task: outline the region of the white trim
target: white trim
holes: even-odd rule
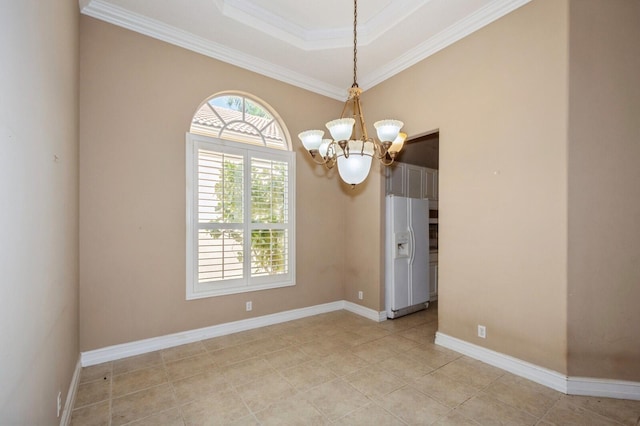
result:
[[[81,366],[89,366],[158,350],[190,343],[197,341],[262,327],[334,311],[345,309],[345,301],[337,301],[320,305],[286,311],[273,314],[226,323],[198,329],[185,331],[167,335],[121,344],[84,352],[81,352]]]
[[[218,8],[223,15],[287,43],[302,50],[310,50],[348,47],[352,42],[352,29],[346,27],[331,29],[309,30],[294,22],[280,16],[251,2],[240,0],[233,1],[227,0],[216,1]]]
[[[190,300],[270,289],[294,286],[296,277],[296,214],[295,210],[296,170],[296,156],[294,151],[276,150],[272,148],[225,140],[197,134],[186,133],[186,256],[186,300]],[[237,225],[246,235],[250,235],[251,231],[256,224],[251,221],[251,167],[253,159],[264,160],[272,160],[287,164],[288,169],[286,182],[287,194],[287,221],[280,223],[258,225],[286,231],[288,236],[286,254],[288,272],[275,275],[258,277],[252,275],[250,260],[251,244],[245,244],[242,278],[202,282],[198,282],[198,258],[199,254],[198,235],[201,230],[216,229],[220,224],[203,224],[198,222],[198,196],[199,182],[198,173],[200,160],[199,153],[202,149],[214,154],[231,154],[242,158],[244,176],[243,221]],[[256,100],[248,96],[243,96],[261,105]]]
[[[303,50],[333,49],[349,47],[353,46],[353,29],[351,25],[337,28],[325,29],[307,29],[296,22],[283,17],[250,1],[244,0],[216,0],[215,3],[218,9],[223,15]],[[388,31],[401,24],[403,20],[431,0],[397,0],[389,3],[366,22],[358,23],[358,45],[362,47],[368,45]]]
[[[573,395],[592,396],[634,400],[640,400],[640,382],[635,382],[615,380],[577,377],[568,377],[567,393]]]
[[[436,344],[463,354],[548,387],[566,394],[625,399],[640,400],[640,382],[633,382],[605,379],[570,377],[562,374],[498,352],[437,332],[435,342]]]
[[[69,389],[60,425],[65,426],[69,424],[72,409],[79,381],[81,367],[89,366],[206,339],[262,327],[343,309],[377,322],[386,321],[386,311],[379,312],[351,302],[342,300],[334,302],[303,308],[192,330],[107,347],[81,353]],[[574,377],[568,377],[562,374],[492,350],[437,332],[435,342],[436,344],[481,361],[566,394],[636,400],[640,400],[640,382]]]
[[[60,426],[68,426],[71,420],[73,407],[75,402],[77,391],[79,384],[82,366],[81,363],[81,358],[79,357],[70,383],[64,407],[61,415]]]
[[[489,24],[524,5],[532,0],[495,0],[474,13],[459,21],[396,58],[361,78],[362,83],[360,86],[365,90],[374,86],[386,80],[456,42]]]
[[[279,65],[239,51],[164,23],[133,12],[104,0],[79,0],[81,13],[148,36],[263,75],[343,102],[345,98],[345,87],[339,87],[291,70]],[[532,0],[494,0],[483,8],[432,37],[384,65],[361,77],[360,87],[365,91],[496,20],[527,3]],[[383,32],[392,29],[393,20],[387,20],[390,12],[397,19],[402,19],[402,15],[418,6],[418,2],[406,0],[402,2],[394,2],[382,13],[384,26],[378,18],[373,18],[366,24]],[[276,29],[278,38],[283,39],[287,29],[279,26]],[[247,18],[249,12],[235,8],[237,13]],[[222,5],[225,14],[229,13],[230,3]],[[323,37],[332,37],[342,33],[338,33],[319,35]],[[373,41],[377,36],[371,35],[366,37]],[[323,46],[315,47],[309,44],[308,48],[320,48]],[[363,29],[363,37],[369,32]],[[216,5],[221,8],[219,0]]]
[[[566,376],[559,373],[489,349],[437,332],[435,340],[436,344],[447,348],[484,362],[546,386],[561,392],[567,393]]]
[[[81,8],[81,13],[130,30],[201,54],[280,81],[326,96],[341,101],[345,100],[345,89],[290,70],[284,67],[228,47],[161,22],[133,12],[103,0],[90,0],[87,5]]]
[[[380,312],[347,301],[342,300],[334,302],[281,312],[202,328],[116,345],[80,353],[80,363],[84,367],[124,358],[202,340],[294,320],[325,313],[344,309],[377,322],[386,321],[386,311]]]
[[[348,301],[344,301],[344,309],[348,311],[369,319],[377,322],[381,322],[387,320],[387,315],[386,311],[379,312],[369,308]]]

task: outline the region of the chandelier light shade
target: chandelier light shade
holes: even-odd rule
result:
[[[321,145],[320,143],[319,152],[322,158],[324,158],[328,156],[328,155],[332,155],[329,151],[330,146],[333,141],[332,139],[323,139]]]
[[[406,139],[407,135],[406,133],[403,133],[401,131],[392,143],[388,151],[392,154],[392,157],[396,157],[395,156],[402,148]]]
[[[377,136],[377,140],[368,136],[360,100],[360,96],[362,92],[357,83],[357,0],[354,0],[353,45],[353,83],[350,89],[340,118],[329,121],[326,125],[332,139],[324,139],[324,130],[309,130],[301,132],[298,136],[306,149],[316,163],[321,164],[330,169],[336,164],[341,179],[352,187],[363,182],[369,174],[373,158],[377,159],[385,166],[391,165],[402,148],[407,135],[400,132],[404,122],[393,119],[387,119],[374,122]]]
[[[403,124],[400,120],[382,120],[374,123],[374,127],[376,128],[378,139],[383,142],[392,142],[396,139]]]
[[[351,118],[342,118],[334,120],[327,123],[326,126],[329,130],[331,135],[334,140],[348,140],[351,136],[355,122],[355,119]]]
[[[354,186],[364,181],[368,175],[370,170],[373,157],[375,154],[375,149],[373,143],[361,140],[349,140],[346,147],[343,150],[338,144],[337,151],[337,163],[339,174],[343,181]]]
[[[320,130],[309,130],[303,132],[298,135],[302,142],[304,147],[309,151],[318,150],[322,142],[323,134],[324,136],[324,131]]]

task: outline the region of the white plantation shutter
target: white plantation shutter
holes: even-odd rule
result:
[[[187,244],[187,299],[294,285],[294,249],[293,178],[295,174],[294,153],[211,138],[199,135],[187,134],[187,177],[188,181]]]
[[[243,252],[243,244],[223,234],[220,239],[213,239],[209,230],[199,230],[198,237],[198,283],[206,282],[242,278],[243,274],[243,263],[237,259],[237,254]],[[236,230],[240,235],[242,238],[242,230]]]
[[[257,158],[252,158],[251,167],[251,260],[251,276],[263,276],[283,274],[287,273],[288,263],[289,241],[287,228],[289,209],[289,182],[288,163],[284,161],[276,161]]]
[[[241,279],[243,275],[244,229],[243,197],[244,159],[242,155],[235,155],[199,149],[198,154],[198,195],[197,199],[198,217],[198,282],[203,282],[236,279]]]

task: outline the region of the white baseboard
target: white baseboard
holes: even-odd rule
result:
[[[106,347],[81,353],[81,366],[89,366],[155,351],[198,341],[271,325],[325,313],[344,309],[377,322],[386,319],[386,313],[377,311],[343,300],[325,304],[291,310],[273,314],[192,330]]]
[[[541,384],[561,392],[567,393],[567,377],[555,371],[547,369],[495,351],[437,332],[436,335],[435,343],[442,346],[512,373]]]
[[[568,394],[574,395],[591,396],[615,398],[619,399],[640,400],[640,382],[635,382],[615,380],[577,377],[568,377]]]
[[[71,420],[73,407],[75,402],[76,395],[79,384],[81,372],[82,365],[81,364],[81,359],[79,358],[76,365],[71,381],[68,391],[63,410],[61,415],[60,426],[68,426]]]
[[[369,319],[378,322],[386,321],[387,317],[386,311],[379,312],[369,308],[348,301],[344,301],[344,309],[351,312]]]
[[[640,383],[602,379],[568,377],[562,374],[498,352],[437,332],[435,342],[436,344],[463,354],[548,387],[566,394],[640,400]]]

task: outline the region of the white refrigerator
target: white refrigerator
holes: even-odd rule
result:
[[[388,318],[396,318],[428,307],[430,290],[429,275],[429,204],[428,200],[386,195],[385,257],[385,271],[386,309]]]

